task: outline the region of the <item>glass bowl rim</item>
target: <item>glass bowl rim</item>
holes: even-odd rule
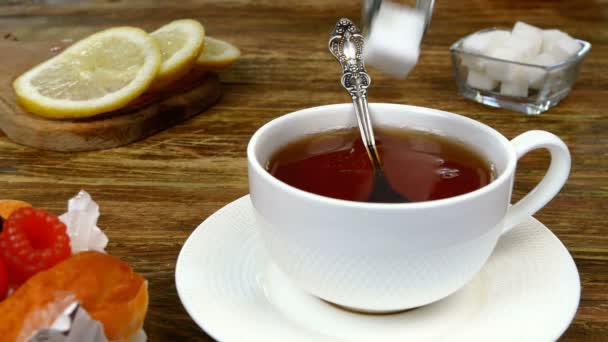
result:
[[[461,38],[450,46],[449,50],[453,54],[457,53],[459,54],[463,54],[489,60],[503,62],[523,66],[544,69],[542,70],[549,71],[569,66],[578,62],[584,58],[591,48],[591,44],[586,41],[574,38],[577,41],[582,45],[582,48],[574,55],[565,60],[553,65],[545,66],[497,58],[486,55],[469,52],[462,49],[463,42],[468,38],[476,34],[493,31],[511,31],[511,28],[499,27],[491,27],[471,33]]]

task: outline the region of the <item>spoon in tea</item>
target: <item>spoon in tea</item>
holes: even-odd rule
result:
[[[352,21],[346,18],[340,18],[330,37],[328,45],[331,53],[338,61],[342,67],[343,74],[341,78],[341,84],[347,91],[351,95],[362,140],[373,167],[374,177],[373,189],[368,199],[371,202],[381,202],[390,203],[409,202],[409,200],[392,188],[383,170],[382,162],[376,144],[367,101],[367,89],[372,81],[366,71],[363,60],[364,38]]]

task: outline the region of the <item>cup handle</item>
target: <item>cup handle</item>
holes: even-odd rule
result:
[[[516,225],[535,213],[549,202],[559,191],[565,183],[569,175],[571,164],[571,157],[568,148],[562,140],[553,134],[545,131],[533,130],[524,133],[511,140],[511,143],[514,148],[518,160],[529,151],[541,148],[547,149],[550,153],[551,161],[548,170],[543,178],[536,187],[516,203],[510,206],[505,217],[503,227],[503,234],[511,229]]]

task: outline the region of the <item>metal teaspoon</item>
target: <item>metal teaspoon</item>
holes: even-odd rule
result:
[[[353,103],[362,140],[373,167],[374,177],[373,189],[368,199],[371,202],[379,202],[392,203],[409,202],[409,200],[393,189],[383,171],[382,162],[377,149],[367,101],[367,89],[372,81],[366,71],[363,60],[364,38],[352,21],[346,18],[340,18],[330,37],[328,45],[331,53],[338,61],[342,67],[341,84],[351,96]]]

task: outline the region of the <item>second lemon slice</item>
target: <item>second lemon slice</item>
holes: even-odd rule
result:
[[[151,88],[157,89],[185,75],[194,65],[203,48],[203,43],[205,35],[204,27],[198,21],[190,19],[177,20],[163,26],[150,34],[156,42],[160,49],[162,57],[162,63],[158,74]]]

